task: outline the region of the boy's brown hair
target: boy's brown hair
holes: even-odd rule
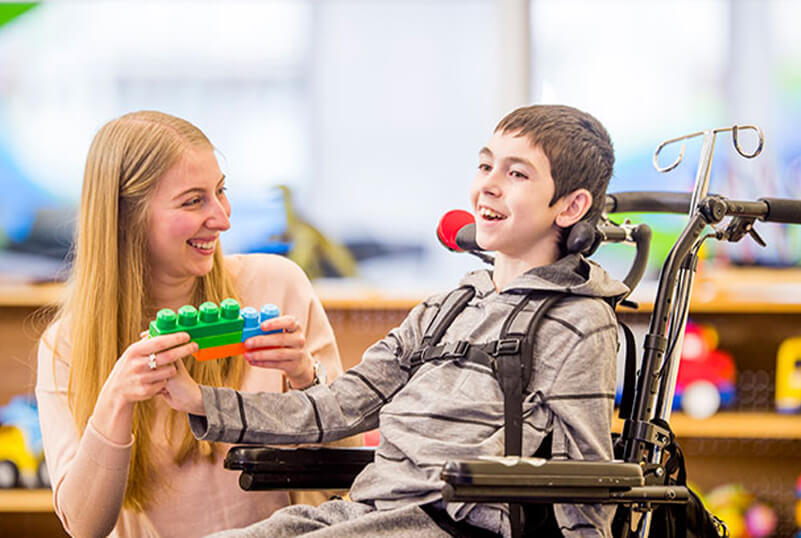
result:
[[[548,158],[555,187],[555,193],[549,205],[553,205],[561,197],[580,188],[585,188],[592,194],[593,200],[592,206],[582,220],[594,223],[601,213],[604,206],[606,189],[613,171],[614,161],[614,152],[610,136],[602,124],[592,115],[572,107],[561,105],[535,105],[516,109],[501,120],[494,131],[527,137],[533,146],[539,146]]]

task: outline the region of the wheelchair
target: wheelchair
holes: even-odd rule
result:
[[[626,242],[636,246],[634,260],[624,282],[633,290],[645,272],[651,231],[645,224],[615,223],[611,215],[626,212],[655,212],[689,214],[688,221],[670,251],[661,270],[639,369],[628,359],[620,415],[624,424],[622,432],[614,441],[615,461],[569,461],[515,456],[444,462],[441,472],[443,499],[447,502],[507,503],[526,505],[526,520],[512,530],[514,536],[534,535],[532,520],[543,512],[542,508],[555,504],[610,504],[618,506],[612,532],[617,536],[728,536],[725,525],[708,513],[687,486],[683,458],[670,427],[669,420],[699,249],[706,239],[737,242],[747,235],[765,246],[754,227],[756,221],[801,224],[801,201],[775,198],[741,201],[708,192],[716,135],[730,131],[735,149],[744,158],[754,158],[762,151],[763,135],[757,126],[733,126],[690,134],[662,142],[654,153],[654,166],[662,173],[676,168],[685,156],[683,143],[678,157],[670,166],[659,167],[659,154],[666,146],[702,135],[703,141],[693,193],[659,192],[625,192],[607,195],[604,214],[597,227],[575,226],[568,241],[569,250],[591,255],[602,242]],[[370,448],[343,449],[335,448],[286,449],[235,445],[227,452],[224,467],[241,472],[239,482],[244,490],[347,489],[360,470],[374,459]],[[759,144],[751,154],[743,150],[738,137],[742,129],[756,132]],[[544,527],[535,532],[537,536],[561,535],[557,526]],[[491,261],[485,253],[476,253],[486,261]],[[633,336],[626,346],[633,350]],[[460,234],[471,234],[468,226]]]

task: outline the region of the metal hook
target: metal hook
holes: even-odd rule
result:
[[[686,144],[682,143],[677,159],[671,164],[665,167],[659,167],[659,155],[662,149],[668,145],[704,134],[704,131],[699,131],[694,133],[663,141],[656,149],[653,156],[653,164],[656,170],[661,173],[665,173],[674,169],[682,162],[685,152]]]
[[[764,136],[762,131],[758,126],[752,125],[745,125],[741,126],[735,125],[732,128],[732,137],[735,148],[739,154],[745,158],[750,159],[759,155],[763,149],[764,141]],[[758,144],[755,150],[750,154],[745,153],[740,145],[738,135],[740,129],[750,129],[756,131],[758,138]]]
[[[686,144],[682,144],[677,159],[671,164],[665,167],[660,167],[659,162],[659,155],[663,148],[669,145],[677,142],[687,140],[702,135],[711,134],[714,141],[714,136],[721,132],[731,131],[734,146],[738,153],[745,158],[751,159],[760,154],[763,148],[764,142],[764,136],[762,131],[758,126],[752,125],[735,125],[729,127],[719,128],[709,131],[700,131],[674,138],[664,141],[658,145],[654,153],[653,160],[653,164],[656,170],[661,173],[669,172],[674,169],[682,162],[685,152]],[[746,153],[740,144],[739,139],[739,131],[742,129],[749,129],[755,131],[758,137],[758,144],[756,149],[751,153]]]

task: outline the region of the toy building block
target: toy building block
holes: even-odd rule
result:
[[[244,322],[240,314],[240,307],[237,301],[230,299],[224,299],[219,307],[213,302],[205,302],[197,309],[189,304],[180,308],[177,314],[170,309],[163,309],[158,312],[156,320],[150,323],[150,335],[154,336],[179,332],[188,332],[192,339],[228,333],[241,332]]]
[[[264,334],[271,334],[281,331],[261,331],[260,324],[264,321],[271,319],[280,315],[280,311],[276,305],[270,304],[265,304],[259,312],[254,307],[246,307],[241,310],[241,316],[244,321],[244,325],[241,334],[237,334],[238,340],[236,343],[224,343],[216,347],[206,348],[201,347],[193,356],[199,361],[210,360],[235,355],[243,354],[246,350],[244,343],[247,339]]]
[[[212,302],[203,303],[198,309],[190,305],[182,306],[177,313],[168,308],[158,311],[156,320],[150,322],[150,337],[178,332],[189,332],[192,341],[198,343],[199,350],[192,355],[199,361],[210,360],[242,354],[246,351],[244,341],[251,337],[280,331],[263,332],[260,327],[261,322],[278,316],[280,312],[277,306],[270,304],[264,305],[260,312],[250,306],[240,310],[240,305],[234,299],[226,299],[218,306]]]
[[[271,331],[265,332],[261,330],[260,326],[262,322],[279,316],[280,312],[277,306],[272,304],[267,304],[262,307],[261,311],[256,311],[256,309],[251,307],[247,307],[242,310],[241,314],[244,320],[244,325],[242,333],[242,340],[243,342],[249,338],[261,335],[274,333],[280,331]]]

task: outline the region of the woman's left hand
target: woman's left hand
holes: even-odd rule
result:
[[[243,357],[253,366],[267,368],[279,369],[285,372],[292,388],[304,388],[310,385],[314,379],[314,371],[312,357],[305,348],[305,339],[303,331],[296,318],[290,315],[284,315],[265,321],[261,325],[262,331],[281,331],[275,333],[255,336],[245,341],[246,352]]]

